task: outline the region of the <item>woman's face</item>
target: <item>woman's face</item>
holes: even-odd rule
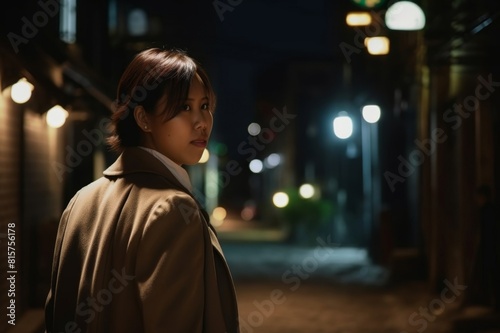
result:
[[[164,107],[164,103],[159,103],[153,115],[149,115],[150,119],[149,124],[150,129],[146,136],[145,146],[154,149],[166,156],[179,165],[192,165],[197,163],[200,159],[205,148],[206,148],[213,124],[213,116],[209,108],[210,102],[201,78],[196,74],[191,82],[187,98],[183,105],[182,110],[173,118],[164,123],[161,114]]]

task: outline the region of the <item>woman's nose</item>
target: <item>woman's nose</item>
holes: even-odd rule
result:
[[[212,121],[212,117],[211,113],[205,110],[199,110],[200,111],[196,112],[197,115],[195,121],[195,128],[197,129],[201,129],[206,130],[210,125]]]

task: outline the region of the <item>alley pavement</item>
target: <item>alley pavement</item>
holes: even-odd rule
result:
[[[466,287],[456,280],[448,280],[440,293],[432,292],[424,279],[408,275],[398,280],[388,268],[372,264],[365,249],[339,246],[326,236],[317,238],[315,243],[307,246],[299,246],[285,243],[278,230],[260,230],[253,228],[247,233],[243,230],[220,228],[219,237],[235,281],[240,313],[241,333],[411,333],[415,332],[440,333],[464,332],[500,333],[500,315],[483,306],[465,307],[461,306]]]

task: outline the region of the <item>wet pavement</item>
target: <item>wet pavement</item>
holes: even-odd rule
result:
[[[276,231],[267,231],[259,235],[254,229],[252,237],[242,232],[239,237],[233,232],[223,229],[219,236],[235,281],[240,312],[241,333],[404,333],[421,332],[436,333],[467,332],[500,333],[497,319],[500,315],[492,313],[490,309],[482,307],[463,308],[461,304],[464,296],[464,286],[458,281],[451,279],[445,283],[446,288],[437,293],[431,292],[425,280],[415,278],[393,279],[393,273],[386,268],[372,264],[365,249],[342,247],[332,243],[328,236],[318,238],[315,244],[307,246],[298,246],[284,243]],[[485,325],[473,321],[477,318],[493,318],[494,324]]]

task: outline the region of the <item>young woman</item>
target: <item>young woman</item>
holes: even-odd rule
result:
[[[121,156],[104,172],[104,176],[80,190],[70,202],[61,217],[55,248],[52,273],[52,281],[46,304],[46,332],[109,332],[126,333],[156,332],[183,333],[208,332],[221,333],[239,332],[237,305],[232,279],[214,230],[209,222],[209,217],[192,195],[189,177],[182,165],[191,165],[199,161],[211,133],[215,103],[215,96],[206,73],[197,62],[181,51],[174,50],[148,49],[138,54],[124,71],[118,86],[117,108],[111,119],[112,133],[109,143]]]

